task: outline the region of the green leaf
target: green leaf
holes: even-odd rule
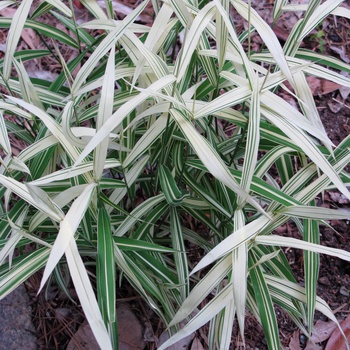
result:
[[[278,327],[273,305],[268,287],[261,269],[261,266],[255,265],[250,270],[250,274],[252,281],[252,285],[254,289],[255,296],[259,310],[259,314],[266,338],[267,344],[269,349],[279,350],[281,347],[279,340]],[[255,264],[257,263],[256,259],[251,255],[250,264]]]
[[[166,165],[161,165],[159,168],[159,174],[161,187],[165,196],[166,199],[169,205],[173,206],[177,206],[182,204],[183,200],[188,197],[189,197],[189,193],[187,191],[183,190],[181,191],[178,187],[172,174],[169,169]]]
[[[101,207],[98,212],[97,253],[97,265],[96,269],[98,301],[103,318],[109,332],[113,344],[118,344],[118,334],[116,318],[116,266],[114,260],[114,248],[111,227],[110,218],[104,207]]]

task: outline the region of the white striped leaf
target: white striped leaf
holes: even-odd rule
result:
[[[264,213],[264,210],[241,188],[224,163],[219,155],[208,141],[200,135],[182,112],[175,109],[171,109],[170,112],[188,141],[196,152],[198,156],[211,174],[224,184],[235,192],[259,211]]]
[[[136,221],[137,222],[142,221],[142,217],[148,213],[152,208],[161,202],[165,200],[165,196],[163,194],[159,194],[159,195],[149,198],[141,204],[134,209],[118,227],[114,233],[114,235],[120,237],[124,235],[130,228],[134,226]]]
[[[20,99],[9,96],[8,98],[12,101],[16,103],[29,111],[42,120],[43,122],[50,131],[59,141],[62,146],[74,161],[77,159],[79,154],[77,150],[70,143],[65,137],[62,131],[61,127],[54,118],[50,116],[45,112],[39,108],[28,103]]]
[[[13,58],[16,48],[22,33],[23,28],[29,13],[33,0],[23,0],[14,15],[11,22],[11,26],[9,32],[7,36],[6,45],[6,50],[4,59],[3,70],[3,78],[7,81],[10,77]]]
[[[12,269],[5,273],[1,275],[0,284],[0,299],[2,299],[10,293],[31,276],[45,265],[50,251],[47,247],[43,248],[40,248],[25,257],[15,264]]]
[[[96,0],[80,0],[82,5],[89,10],[90,13],[97,18],[105,20],[109,19],[98,4]]]
[[[72,17],[72,13],[69,7],[66,6],[62,1],[58,0],[46,0],[44,1],[48,3],[59,10],[64,14],[69,17]]]
[[[257,236],[260,231],[266,226],[270,223],[270,219],[265,216],[260,216],[260,217],[246,225],[239,230],[234,232],[229,236],[222,241],[205,256],[202,259],[191,272],[191,275],[195,273],[201,269],[209,265],[216,260],[220,258],[233,251],[237,247],[242,244]]]
[[[280,213],[292,217],[297,217],[305,219],[322,220],[331,220],[340,219],[350,220],[350,210],[346,209],[330,209],[322,207],[297,205],[292,207],[284,208],[278,211]]]
[[[258,82],[258,77],[252,82],[254,83],[252,93],[250,104],[249,117],[244,161],[243,165],[242,174],[242,178],[240,184],[245,191],[249,193],[254,172],[257,164],[259,147],[260,137],[260,94]],[[242,204],[242,198],[238,198],[238,207]]]
[[[31,81],[25,68],[22,62],[18,62],[15,58],[13,58],[13,62],[18,74],[20,85],[22,96],[22,97],[26,102],[31,103],[39,108],[43,109],[43,105],[41,101],[40,100],[35,87]]]
[[[86,318],[89,324],[97,342],[101,349],[112,350],[111,340],[110,339],[102,318],[91,282],[90,282],[88,274],[78,250],[75,240],[67,238],[68,245],[65,249],[66,258],[72,280],[80,302]],[[47,271],[48,261],[45,271]]]
[[[161,187],[165,197],[169,205],[173,206],[177,206],[182,204],[183,200],[188,197],[189,197],[189,193],[185,190],[180,191],[174,177],[169,169],[166,165],[159,165],[159,175]]]
[[[319,254],[306,250],[303,255],[304,255],[304,263],[305,285],[307,303],[307,319],[310,331],[312,331],[313,322],[316,302],[316,296],[317,290],[316,290],[319,273],[320,261]],[[320,244],[320,235],[318,223],[314,220],[307,219],[304,226],[304,235],[303,239],[308,242],[316,244]]]
[[[25,184],[23,184],[11,178],[9,178],[3,175],[0,175],[0,183],[9,190],[14,193],[39,210],[45,213],[52,219],[60,223],[62,217],[60,212],[59,214],[57,208],[53,209],[53,207],[48,205],[43,202],[37,202],[35,198],[33,198]]]
[[[107,63],[102,87],[96,123],[96,132],[100,131],[99,130],[113,113],[114,80],[115,47],[112,46]],[[105,139],[100,142],[95,149],[93,159],[94,164],[93,171],[93,175],[95,180],[99,180],[102,176],[105,165],[105,161],[107,156],[107,152],[109,141],[109,135],[106,135]]]
[[[181,300],[184,301],[188,295],[189,291],[188,266],[186,251],[185,242],[181,226],[180,217],[175,207],[170,207],[170,222],[172,245],[173,249],[177,251],[174,252],[174,259],[179,285],[179,291],[181,296]]]
[[[159,347],[158,350],[164,350],[177,342],[187,336],[193,333],[205,324],[224,308],[233,298],[232,293],[232,284],[229,284],[217,294],[215,298],[213,299],[201,310],[179,331]]]
[[[244,338],[244,329],[245,313],[246,305],[247,287],[248,265],[248,247],[247,242],[235,248],[232,252],[232,281],[234,300],[239,328],[243,340]],[[244,214],[242,210],[236,210],[234,214],[234,226],[237,231],[244,227],[245,223]]]
[[[286,279],[282,279],[275,276],[267,275],[266,274],[265,278],[268,285],[275,288],[279,290],[281,294],[287,294],[288,297],[292,297],[306,303],[307,299],[306,298],[306,294],[305,289],[297,284],[290,281]],[[316,296],[316,302],[315,306],[316,310],[320,311],[336,324],[346,343],[347,343],[347,339],[343,332],[343,331],[339,324],[337,319],[332,311],[324,300]]]
[[[90,204],[92,194],[97,184],[95,183],[90,183],[84,190],[74,202],[62,221],[60,223],[60,229],[52,249],[44,271],[39,290],[41,290],[44,285],[48,279],[53,270],[56,266],[63,255],[67,250],[69,246],[71,240],[74,240],[74,236],[87,209]]]
[[[179,82],[185,74],[194,51],[198,43],[200,37],[203,31],[206,27],[209,22],[214,15],[214,3],[209,3],[202,8],[198,13],[191,25],[190,30],[186,33],[184,43],[180,53],[177,60],[174,73],[177,78],[177,82]]]
[[[58,208],[62,208],[67,205],[74,199],[79,196],[88,185],[84,184],[85,185],[78,185],[64,190],[57,195],[52,200],[54,203]],[[43,212],[36,212],[31,218],[29,224],[29,231],[32,232],[47,218],[47,214]]]
[[[9,0],[3,0],[2,2],[1,0],[0,7],[0,11],[6,8],[7,7],[15,4],[15,1]]]
[[[231,0],[232,4],[241,16],[247,20],[248,20],[248,11],[250,15],[250,23],[255,27],[277,63],[287,79],[294,87],[294,80],[281,46],[277,37],[269,25],[264,21],[262,19],[254,9],[240,0]]]
[[[139,176],[141,171],[143,171],[149,159],[149,157],[148,156],[144,156],[140,158],[126,174],[125,177],[125,188],[119,188],[115,189],[109,197],[109,200],[114,203],[117,204],[119,203],[127,192],[127,188],[128,186],[132,186]],[[113,208],[111,207],[106,210],[110,213],[111,212]]]
[[[75,166],[79,164],[105,137],[110,134],[112,130],[121,124],[128,114],[144,101],[150,96],[152,96],[153,90],[159,90],[175,81],[175,77],[170,75],[163,78],[157,81],[142,92],[138,95],[127,102],[121,107],[108,119],[91,140],[80,155],[76,161]]]
[[[6,126],[2,111],[0,109],[0,144],[4,151],[9,155],[13,152],[11,150],[11,145],[9,140]]]
[[[347,261],[350,261],[350,252],[343,250],[324,246],[312,243],[289,237],[285,237],[273,235],[267,236],[263,235],[255,237],[255,243],[258,244],[270,245],[274,246],[287,247],[305,250],[310,250],[310,251],[328,255],[340,258]]]
[[[72,92],[73,96],[77,92],[88,77],[91,72],[95,67],[100,60],[111,48],[124,33],[127,29],[130,24],[135,20],[144,9],[149,1],[145,1],[142,3],[122,21],[118,24],[117,24],[115,29],[110,32],[103,40],[94,51],[87,61],[82,67],[79,71],[76,77],[72,86]]]
[[[84,174],[93,170],[94,166],[93,162],[87,162],[74,167],[70,167],[65,169],[59,170],[48,175],[44,176],[37,180],[31,181],[29,184],[37,186],[44,185],[58,181],[66,180],[80,175]],[[104,169],[114,168],[120,166],[120,162],[115,160],[108,160],[104,165]]]

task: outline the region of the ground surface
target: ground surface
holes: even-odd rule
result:
[[[74,290],[71,290],[72,300],[67,299],[58,289],[53,288],[36,296],[40,280],[40,274],[36,274],[25,285],[31,298],[32,316],[35,328],[36,345],[38,349],[97,349],[96,345],[88,334],[88,330],[80,330],[82,336],[77,335],[71,343],[71,338],[75,335],[81,325],[84,325],[84,317],[81,311],[74,303]],[[123,349],[156,349],[156,340],[161,336],[162,326],[137,295],[133,295],[132,288],[126,286],[118,290],[119,305],[123,305],[120,314],[120,322],[130,322],[127,327],[121,328],[121,336],[124,340]],[[317,106],[326,129],[330,138],[336,145],[350,133],[350,91],[319,80],[311,80]],[[330,305],[338,320],[342,321],[349,315],[350,309],[349,299],[350,293],[350,264],[333,257],[322,256],[318,291],[318,295]],[[335,21],[331,15],[314,35],[322,31],[322,36],[308,36],[305,41],[305,47],[337,57],[348,63],[350,62],[350,22],[345,20]],[[315,346],[306,342],[305,338],[299,334],[295,326],[280,310],[276,310],[279,320],[281,339],[285,347],[291,350],[308,349],[325,349],[328,338],[333,331],[332,325],[320,313],[316,314],[318,329],[321,334],[326,329],[329,334],[323,342]],[[321,243],[332,247],[350,250],[350,222],[330,221],[328,227],[323,225]],[[248,313],[246,320],[246,349],[267,349],[262,329]],[[331,190],[320,199],[320,204],[329,208],[350,207],[349,202],[337,192]],[[286,253],[290,263],[301,284],[303,283],[303,257],[300,251],[289,249]],[[285,40],[285,33],[298,19],[298,15],[288,13],[274,27],[275,32],[281,41]],[[251,1],[264,19],[271,22],[272,1]],[[55,67],[50,66],[50,62],[43,61],[37,66],[29,67],[34,74],[48,74],[48,78],[55,73]],[[192,350],[205,348],[206,330],[199,332],[189,346]],[[115,2],[121,18],[135,5],[133,1],[125,1]],[[296,237],[300,235],[291,222],[279,229],[279,234]],[[36,45],[35,37],[22,38],[21,47]],[[146,24],[152,22],[152,14],[150,10],[142,16],[141,21]],[[142,337],[135,343],[135,331],[130,339],[130,329],[141,329]],[[238,336],[233,341],[233,348],[238,349],[244,348]],[[252,42],[253,48],[258,49],[261,42],[259,37],[255,37]],[[1,31],[0,36],[0,48],[5,43],[6,31]],[[77,15],[86,21],[84,10],[77,9]],[[14,349],[11,344],[5,347],[1,343],[0,348]],[[24,308],[22,314],[29,314],[28,309]],[[238,22],[237,26],[244,26],[244,22]],[[74,2],[79,7],[79,0]]]

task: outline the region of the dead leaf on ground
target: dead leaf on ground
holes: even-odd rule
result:
[[[321,350],[322,346],[317,344],[323,342],[329,338],[330,338],[332,334],[337,327],[335,323],[331,321],[326,322],[318,320],[314,326],[311,337],[307,342],[305,350]],[[290,350],[301,350],[300,343],[300,329],[294,332],[289,345]],[[334,350],[336,349],[331,349]]]
[[[337,327],[337,326],[333,321],[329,321],[327,322],[319,320],[320,321],[317,321],[313,329],[312,335],[311,338],[315,343],[322,342],[328,339]]]
[[[337,90],[342,86],[338,84],[324,79],[323,79],[312,76],[307,76],[306,79],[308,83],[311,90],[313,96],[318,96],[327,94]],[[292,91],[294,91],[288,81],[285,81],[284,83],[286,87]]]
[[[50,71],[40,70],[27,70],[29,77],[41,79],[49,82],[53,82],[58,76],[58,74]]]
[[[202,344],[198,338],[196,337],[195,337],[192,343],[191,350],[204,350],[204,348]]]
[[[336,328],[329,339],[326,346],[325,350],[345,350],[347,349],[344,338],[343,337],[339,329],[337,328]],[[350,316],[348,316],[344,321],[340,323],[340,325],[348,341],[350,341]]]
[[[15,12],[16,12],[16,9],[14,8],[7,7],[5,8],[0,11],[0,15],[6,18],[11,18],[13,17]]]
[[[298,328],[293,334],[289,344],[289,349],[292,350],[301,350],[300,343],[300,331]]]
[[[33,29],[29,28],[24,28],[21,35],[22,38],[29,47],[31,49],[38,49],[39,47],[40,40]],[[17,9],[8,7],[0,11],[0,15],[7,18],[12,18],[14,15]]]
[[[350,87],[346,86],[341,86],[339,89],[340,94],[344,101],[345,100],[346,100],[350,94]],[[349,78],[350,76],[350,74],[347,72],[342,72],[344,71],[340,72],[340,75],[344,76],[345,78]]]
[[[171,346],[166,349],[169,350],[175,350],[188,349],[189,346],[191,342],[195,335],[194,333],[193,333],[188,336],[180,340]],[[166,331],[164,331],[160,336],[158,342],[157,347],[159,347],[169,339],[170,337],[169,333]]]
[[[143,328],[140,322],[135,315],[131,309],[127,304],[123,303],[117,308],[118,329],[119,345],[119,350],[141,350],[145,347],[145,343],[143,335]]]
[[[336,191],[329,191],[329,195],[333,202],[340,204],[349,204],[350,202],[350,200],[345,196],[341,193]]]
[[[24,28],[21,35],[22,38],[26,43],[29,47],[30,49],[34,50],[39,48],[40,44],[40,40],[33,29],[29,28]]]
[[[330,46],[331,49],[338,54],[343,61],[347,63],[350,63],[350,59],[347,52],[346,51],[344,46],[339,47],[337,46]]]
[[[100,348],[97,343],[91,329],[90,325],[86,322],[85,321],[79,328],[69,343],[67,347],[67,350],[99,350]]]
[[[143,336],[143,327],[131,309],[127,304],[123,303],[117,308],[118,330],[119,350],[142,350],[146,346]],[[89,324],[85,321],[79,328],[77,332],[68,344],[67,350],[101,350],[95,339]]]
[[[273,30],[276,35],[278,39],[285,41],[287,41],[289,35],[287,30],[278,26],[274,26],[273,29]]]
[[[309,85],[313,95],[324,95],[337,90],[342,86],[340,85],[335,83],[327,80],[318,78],[313,76],[308,76],[307,79]]]
[[[308,342],[307,345],[304,350],[322,350],[323,348],[322,346],[314,343],[314,345],[312,342]]]
[[[330,110],[334,113],[338,113],[344,106],[344,102],[341,97],[342,96],[338,96],[335,98],[329,99],[327,102],[327,104]]]
[[[126,5],[116,1],[114,1],[112,2],[113,10],[119,14],[126,15],[130,14],[133,10],[134,9]],[[139,21],[147,21],[147,20],[144,15],[139,15],[136,20]],[[97,2],[100,7],[105,8],[105,2],[102,0],[103,1],[99,0]]]

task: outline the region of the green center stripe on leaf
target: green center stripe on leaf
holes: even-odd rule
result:
[[[159,169],[161,187],[166,199],[169,204],[170,205],[177,206],[181,204],[184,199],[189,197],[189,193],[185,190],[181,191],[178,187],[172,174],[169,169],[166,165],[162,165]]]

